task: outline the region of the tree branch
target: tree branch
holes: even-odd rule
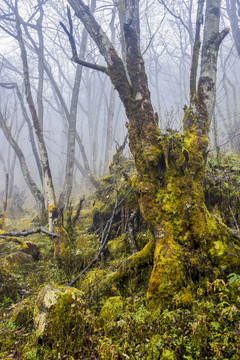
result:
[[[192,104],[193,99],[196,92],[196,82],[198,66],[199,56],[201,43],[200,38],[200,32],[201,26],[203,23],[203,8],[205,0],[199,0],[198,3],[197,15],[196,24],[195,39],[193,48],[193,52],[191,68],[190,79],[190,107]]]
[[[192,35],[188,27],[184,22],[180,16],[173,13],[170,9],[166,4],[164,0],[158,0],[159,3],[163,5],[168,12],[176,19],[180,21],[183,26],[187,31],[191,39],[192,39],[193,36]]]
[[[78,64],[101,72],[106,73],[107,68],[106,67],[95,64],[92,64],[84,61],[79,58],[77,53],[75,40],[73,36],[73,28],[71,15],[69,6],[68,8],[67,6],[67,13],[70,31],[68,31],[65,25],[60,21],[60,24],[64,31],[67,35],[71,46],[72,52],[72,61]]]
[[[118,92],[121,99],[126,109],[131,101],[132,103],[132,90],[127,77],[123,63],[113,45],[105,33],[95,19],[88,6],[85,5],[82,0],[68,0],[68,2],[74,10],[76,15],[81,21],[92,38],[95,42],[100,52],[103,56],[108,66],[106,74],[109,75],[112,82],[115,88]]]
[[[6,239],[9,237],[25,237],[34,234],[43,232],[41,233],[43,233],[50,237],[55,238],[55,237],[59,238],[60,237],[58,234],[48,231],[43,227],[38,227],[40,228],[33,229],[27,230],[29,231],[11,232],[6,232],[2,234],[0,234],[0,238]]]

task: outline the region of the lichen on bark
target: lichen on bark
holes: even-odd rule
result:
[[[154,263],[148,289],[148,300],[155,304],[164,304],[182,287],[186,287],[204,277],[210,277],[214,280],[220,272],[235,267],[239,267],[239,247],[233,243],[233,239],[228,229],[209,214],[204,203],[203,181],[208,149],[208,135],[215,99],[217,56],[220,43],[230,30],[226,29],[219,34],[220,0],[207,0],[206,7],[204,35],[201,58],[200,78],[196,87],[197,68],[199,57],[200,31],[203,1],[199,1],[194,52],[192,67],[190,106],[185,112],[183,123],[183,134],[177,133],[162,134],[158,126],[151,101],[144,61],[139,46],[139,33],[136,22],[136,12],[138,8],[138,1],[126,1],[124,7],[127,17],[123,27],[126,53],[126,67],[107,37],[101,30],[92,14],[86,8],[82,1],[67,0],[85,26],[107,62],[107,72],[123,103],[129,123],[127,124],[130,150],[134,158],[137,174],[132,180],[132,185],[138,197],[140,211],[155,239]],[[204,262],[202,266],[197,266],[197,260]],[[114,275],[121,278],[121,271]],[[132,258],[137,260],[137,254]]]

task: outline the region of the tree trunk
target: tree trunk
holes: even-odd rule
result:
[[[240,56],[240,35],[239,16],[240,3],[236,0],[226,0],[226,6],[228,15],[231,25],[232,33],[234,41],[239,58]]]
[[[9,175],[10,174],[6,173],[5,178],[6,178],[5,185],[5,189],[4,200],[2,213],[0,215],[0,230],[3,229],[5,222],[7,208],[8,196],[9,179]]]
[[[16,21],[17,39],[19,44],[21,55],[22,60],[24,77],[25,91],[26,98],[32,118],[34,127],[36,133],[43,172],[43,177],[44,189],[47,197],[48,207],[48,213],[49,231],[52,232],[53,230],[53,221],[57,216],[57,204],[54,190],[53,185],[52,178],[48,156],[46,147],[43,135],[43,132],[34,103],[31,91],[28,63],[27,59],[27,55],[23,39],[19,16],[16,1],[16,9],[15,7],[16,15]]]
[[[124,25],[124,35],[126,47],[126,58],[127,74],[121,60],[113,46],[94,18],[86,5],[80,0],[67,0],[71,5],[96,43],[108,66],[106,71],[119,94],[124,106],[129,121],[128,128],[129,146],[135,161],[137,174],[132,180],[132,185],[138,196],[140,210],[143,217],[153,234],[155,241],[154,264],[149,283],[147,298],[155,304],[164,304],[171,298],[178,289],[206,278],[214,279],[223,271],[239,266],[239,247],[235,244],[228,228],[208,213],[204,201],[203,184],[208,144],[208,135],[215,99],[217,54],[220,43],[230,30],[228,28],[219,34],[220,0],[207,0],[206,7],[204,37],[202,51],[200,76],[197,90],[192,77],[191,99],[189,108],[185,112],[183,121],[184,133],[172,132],[161,135],[151,101],[143,59],[139,47],[138,30],[136,23],[139,0],[125,1],[126,19]],[[192,65],[192,69],[197,66],[198,60],[197,54]]]
[[[21,107],[22,115],[26,122],[28,127],[29,133],[29,137],[33,153],[36,163],[41,183],[43,182],[42,168],[37,149],[35,142],[33,129],[32,126],[31,121],[27,113],[27,111],[24,104],[23,97],[17,84],[18,83],[0,83],[0,86],[5,88],[8,89],[15,89]],[[18,141],[17,138],[16,141]]]
[[[45,212],[45,205],[44,198],[41,192],[32,178],[28,168],[27,165],[25,157],[22,151],[17,143],[14,139],[9,128],[7,126],[1,111],[0,112],[0,125],[5,136],[10,145],[13,149],[18,158],[24,179],[30,190],[38,206],[40,213],[42,217]]]
[[[67,154],[67,158],[66,165],[64,186],[63,191],[59,199],[59,205],[61,208],[64,204],[68,207],[73,185],[73,175],[75,156],[75,150],[76,128],[77,113],[78,99],[79,94],[82,75],[82,65],[77,65],[72,95],[70,112],[68,133]],[[87,40],[87,33],[85,28],[82,33],[82,41],[80,51],[80,57],[84,58],[86,50]]]

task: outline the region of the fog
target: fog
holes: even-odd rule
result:
[[[20,51],[21,42],[16,29],[16,17],[18,16],[28,63],[31,92],[46,146],[55,190],[58,197],[63,190],[65,177],[69,138],[69,125],[76,115],[75,164],[73,174],[73,191],[85,191],[89,188],[93,189],[90,179],[90,175],[98,178],[107,173],[109,161],[118,146],[122,145],[127,132],[125,124],[127,120],[123,106],[107,75],[99,71],[76,64],[71,60],[72,54],[68,36],[60,25],[61,20],[68,30],[67,1],[40,1],[30,0],[18,1],[18,12],[11,1],[0,0],[0,34],[1,38],[0,51],[0,103],[1,117],[25,158],[28,169],[35,183],[43,191],[36,159],[33,149],[33,139],[39,156],[38,142],[33,125],[33,119],[25,93],[24,76],[24,69]],[[164,1],[140,1],[141,46],[149,81],[153,103],[159,118],[159,125],[161,129],[181,130],[184,107],[189,105],[189,82],[196,15],[196,1],[168,1],[167,7]],[[211,145],[210,149],[213,153],[217,146],[224,151],[240,152],[239,141],[239,82],[240,60],[236,50],[232,33],[230,33],[221,47],[218,65],[217,93]],[[17,186],[19,190],[28,189],[16,154],[0,125],[0,193],[3,194],[5,186],[5,174],[9,172],[9,180],[12,189]],[[98,0],[91,4],[93,11],[120,54],[123,50],[121,31],[117,8],[117,0],[104,1]],[[73,34],[76,44],[77,52],[82,54],[84,62],[105,66],[104,60],[93,41],[85,34],[83,26],[71,10],[73,25]],[[228,27],[230,24],[224,2],[221,27]],[[131,156],[127,145],[124,150],[125,156]],[[34,132],[31,138],[30,126]],[[17,86],[21,96],[17,94]]]

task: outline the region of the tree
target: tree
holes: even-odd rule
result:
[[[43,134],[43,103],[42,99],[43,95],[43,39],[41,26],[43,17],[42,4],[39,0],[37,9],[33,15],[33,17],[39,12],[39,17],[37,21],[36,29],[38,34],[39,44],[38,71],[39,79],[38,77],[37,105],[35,105],[32,93],[28,57],[25,43],[23,38],[23,34],[22,30],[23,24],[19,11],[19,5],[18,0],[16,0],[15,5],[6,2],[9,13],[5,14],[3,9],[4,15],[0,16],[4,19],[7,19],[7,21],[15,23],[16,30],[16,34],[9,31],[7,27],[0,26],[17,41],[19,46],[22,64],[24,85],[25,95],[32,121],[38,143],[41,165],[40,177],[42,176],[48,207],[48,214],[49,230],[52,231],[53,227],[53,220],[56,216],[57,208],[56,196],[54,191],[52,177],[45,140]],[[27,183],[32,185],[31,192],[36,194],[36,190],[29,180]],[[16,152],[17,147],[11,144]],[[25,175],[25,179],[30,177]],[[19,154],[18,156],[20,160]]]
[[[148,299],[163,303],[171,297],[178,288],[186,286],[188,281],[193,283],[205,277],[217,278],[219,271],[239,266],[239,247],[235,244],[231,231],[208,212],[204,203],[203,182],[209,143],[208,136],[215,101],[218,48],[229,31],[228,27],[219,33],[220,0],[206,0],[204,33],[201,57],[200,75],[197,84],[197,74],[200,46],[200,29],[202,24],[204,0],[199,0],[190,79],[190,105],[185,111],[183,122],[183,134],[176,132],[161,133],[157,123],[157,116],[153,110],[143,58],[139,46],[139,0],[121,0],[118,5],[125,10],[125,19],[123,28],[126,51],[126,67],[114,47],[89,9],[82,0],[68,0],[76,15],[82,22],[107,63],[106,67],[95,65],[95,69],[106,73],[117,91],[124,106],[128,120],[127,124],[130,149],[134,158],[137,174],[132,180],[132,185],[138,196],[140,210],[152,233],[153,238],[138,256],[139,261],[146,252],[154,251],[154,264],[148,287]],[[80,62],[75,53],[73,58],[76,62]]]
[[[238,0],[226,0],[226,4],[228,16],[231,24],[232,33],[235,44],[237,51],[239,58],[240,56],[240,32],[239,19],[240,9],[240,5]]]
[[[40,190],[38,188],[31,175],[27,165],[25,157],[22,151],[17,142],[13,137],[10,129],[7,127],[6,120],[3,115],[1,111],[0,112],[0,126],[2,130],[9,142],[9,143],[14,150],[16,155],[18,158],[22,172],[24,178],[30,190],[38,205],[41,214],[43,215],[45,211],[45,204],[44,197]]]

